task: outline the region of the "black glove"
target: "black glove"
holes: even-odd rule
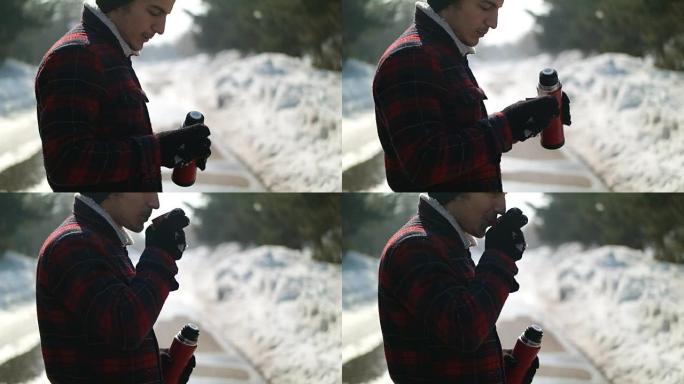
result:
[[[171,253],[176,260],[180,259],[186,247],[185,234],[183,228],[189,225],[189,220],[182,209],[176,208],[168,213],[153,219],[153,224],[149,225],[146,231],[146,247],[158,247]]]
[[[211,142],[209,138],[210,132],[208,127],[203,124],[196,124],[191,126],[185,127],[175,130],[157,133],[156,136],[160,142],[161,154],[161,165],[169,168],[173,168],[182,164],[187,163],[193,160],[197,160],[197,165],[201,170],[205,170],[207,158],[211,155]]]
[[[192,355],[179,379],[179,384],[186,384],[189,380],[189,378],[193,370],[196,365],[196,360],[194,355]],[[160,347],[160,355],[162,366],[162,372],[166,372],[169,368],[172,362],[171,356],[169,353],[169,349],[165,348],[161,349]]]
[[[507,372],[511,370],[517,363],[517,361],[513,355],[511,349],[503,349],[504,370]],[[523,379],[522,384],[531,384],[534,377],[539,366],[539,361],[538,356],[536,356]]]
[[[526,243],[521,228],[528,223],[528,219],[519,208],[511,208],[503,215],[498,219],[496,224],[487,231],[485,237],[485,249],[495,249],[501,251],[509,256],[516,261],[520,260],[526,247]]]
[[[518,102],[504,109],[503,112],[509,122],[512,132],[513,138],[517,141],[523,141],[538,134],[549,125],[551,118],[560,114],[559,107],[557,100],[552,96],[543,96],[545,97],[534,98]]]
[[[562,114],[561,119],[563,124],[569,126],[571,125],[570,102],[569,98],[565,92],[562,92]]]

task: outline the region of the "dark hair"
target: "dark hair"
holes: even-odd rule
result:
[[[431,8],[437,13],[438,13],[449,6],[450,5],[458,2],[460,0],[429,0],[427,1]]]
[[[115,9],[126,5],[134,1],[132,0],[96,0],[96,2],[101,11],[106,14],[107,13]]]
[[[428,196],[436,200],[443,206],[444,206],[450,202],[458,197],[458,196],[464,194],[462,193],[457,193],[435,192],[428,192]]]
[[[91,198],[94,201],[99,205],[112,193],[106,192],[81,192],[81,195]]]

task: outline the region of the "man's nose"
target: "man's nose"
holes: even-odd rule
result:
[[[165,31],[166,17],[163,17],[163,18],[153,24],[153,31],[160,35],[163,35],[164,31]]]
[[[498,25],[498,10],[497,10],[485,20],[485,24],[490,28],[492,29],[496,29]]]
[[[153,209],[158,209],[160,206],[158,195],[156,192],[154,193],[150,193],[148,200],[148,206]]]

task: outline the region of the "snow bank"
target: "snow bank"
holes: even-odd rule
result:
[[[183,287],[193,289],[195,297],[204,297],[207,301],[205,306],[206,318],[219,323],[224,337],[235,343],[259,369],[271,383],[337,383],[340,379],[340,322],[341,287],[339,266],[313,261],[309,253],[275,246],[266,246],[245,250],[234,244],[225,244],[213,250],[202,248],[192,251],[182,259],[179,268],[186,276],[194,275],[193,284],[185,284],[181,281]]]
[[[379,259],[374,259],[353,251],[348,251],[344,256],[342,260],[342,298],[343,310],[351,309],[356,306],[370,303],[377,304],[378,275]]]
[[[471,59],[471,66],[481,86],[489,97],[487,104],[490,113],[498,111],[519,100],[535,96],[539,70],[548,67],[557,68],[565,91],[570,95],[573,126],[566,128],[566,144],[586,161],[611,189],[619,191],[684,191],[684,152],[681,147],[684,142],[684,116],[678,112],[684,102],[684,73],[656,69],[651,61],[622,54],[603,54],[585,58],[577,52],[566,52],[556,57],[542,55],[520,60],[479,61],[476,56]]]
[[[23,304],[28,302],[32,302],[35,298],[35,286],[36,260],[35,260],[8,250],[4,255],[0,256],[0,310],[5,310],[17,304]]]
[[[150,100],[149,109],[155,130],[177,128],[189,110],[194,108],[204,112],[212,132],[212,140],[236,153],[269,189],[276,191],[341,191],[340,166],[341,162],[340,145],[341,139],[340,118],[341,102],[339,73],[315,69],[308,61],[279,54],[261,54],[244,58],[232,50],[214,56],[200,55],[182,60],[153,63],[139,62],[135,66]]]
[[[681,383],[684,379],[684,369],[681,364],[684,354],[684,266],[654,261],[650,253],[619,246],[607,246],[584,251],[577,245],[566,245],[555,251],[548,248],[529,250],[520,262],[518,280],[522,289],[514,295],[524,295],[534,298],[525,302],[534,304],[549,322],[557,326],[597,364],[611,381],[618,383]]]
[[[36,103],[34,93],[34,80],[37,69],[35,66],[28,65],[12,59],[7,59],[3,62],[0,62],[0,118],[5,118],[14,112],[26,109],[35,108]]]

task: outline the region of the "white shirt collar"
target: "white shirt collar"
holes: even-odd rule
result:
[[[125,247],[133,244],[133,240],[129,235],[124,228],[116,224],[109,214],[98,204],[95,201],[88,197],[80,194],[76,194],[75,198],[79,200],[85,204],[92,209],[106,220],[110,226],[114,229],[122,244]]]
[[[471,235],[465,232],[454,218],[437,200],[432,198],[426,193],[420,193],[420,199],[426,202],[432,207],[442,216],[447,220],[458,233],[466,249],[477,245],[477,240]]]
[[[124,40],[115,24],[101,11],[94,0],[87,0],[84,2],[84,6],[99,18],[111,31],[117,39],[121,46],[125,56],[127,57],[134,56],[139,56],[140,52],[132,49],[128,43]]]
[[[475,48],[468,46],[458,39],[453,30],[444,19],[431,8],[427,2],[423,1],[416,1],[416,8],[422,11],[444,29],[454,41],[463,57],[469,54],[475,54],[476,52]]]

